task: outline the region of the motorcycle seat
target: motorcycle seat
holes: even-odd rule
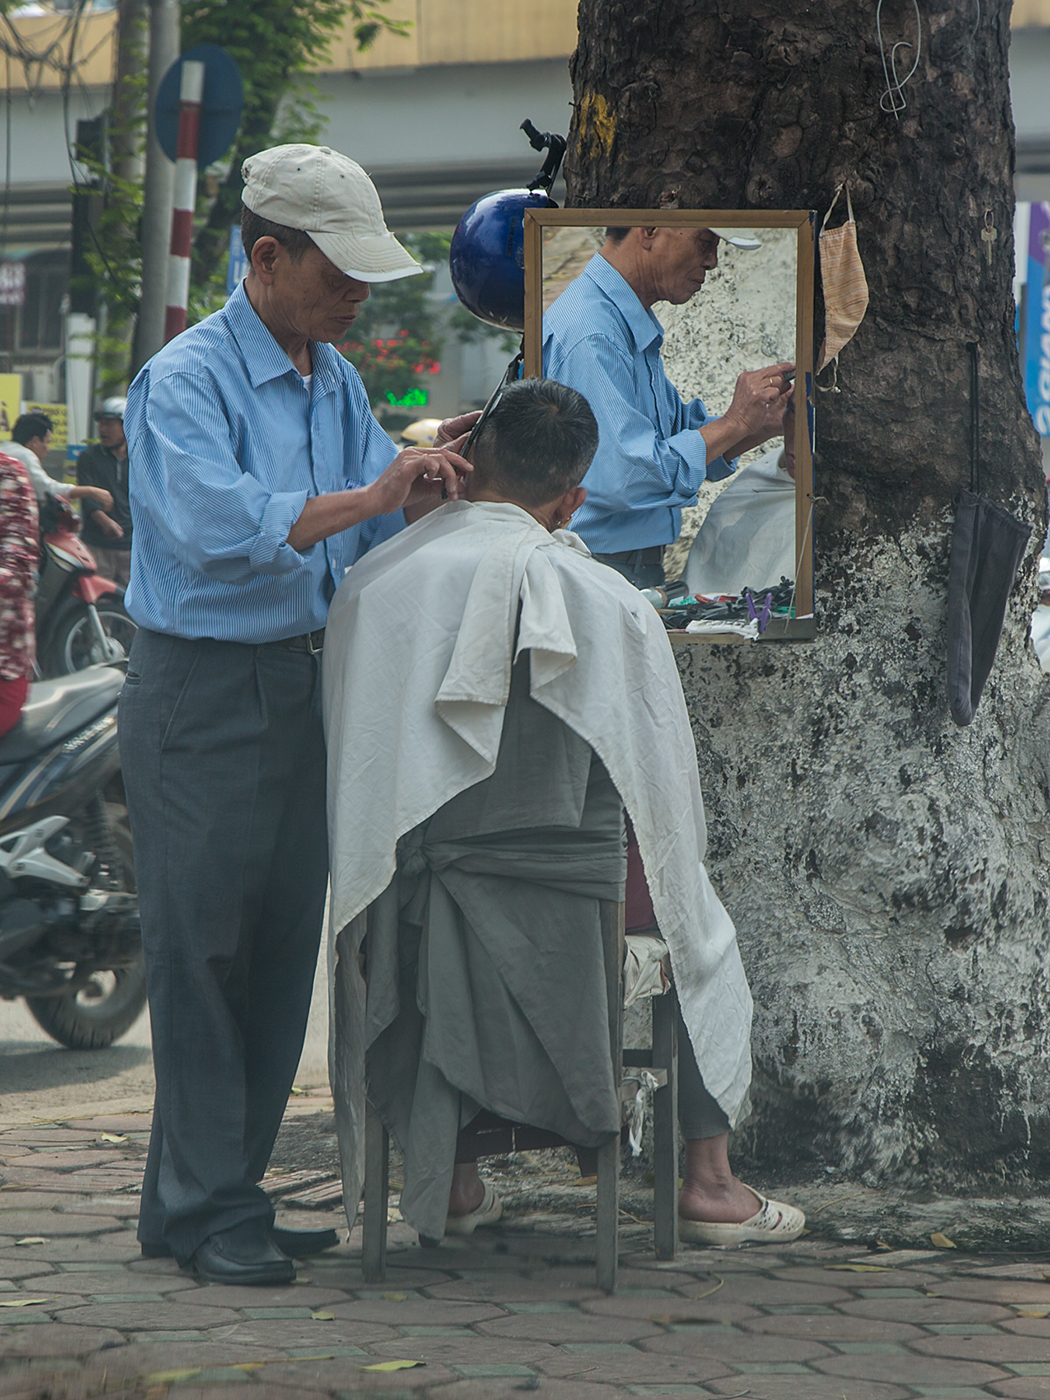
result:
[[[19,763],[62,742],[85,727],[114,706],[124,680],[123,670],[110,666],[93,666],[76,673],[32,684],[18,723],[0,742],[0,765]]]

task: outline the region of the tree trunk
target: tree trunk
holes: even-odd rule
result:
[[[1008,89],[1009,3],[987,0],[977,9],[934,0],[922,6],[922,55],[896,115],[887,92],[873,9],[828,0],[786,9],[770,0],[582,0],[573,72],[575,111],[566,170],[571,205],[654,207],[673,194],[681,207],[827,210],[840,183],[849,180],[871,300],[865,323],[840,357],[839,394],[817,394],[815,549],[818,638],[809,643],[679,649],[711,822],[711,872],[737,922],[755,997],[756,1113],[747,1132],[754,1155],[773,1165],[825,1162],[856,1171],[938,1174],[948,1182],[1050,1168],[1050,987],[1047,982],[1050,737],[1045,684],[1026,640],[1047,513],[1038,443],[1024,406],[1014,333],[1012,211],[1013,138]],[[979,343],[983,491],[1035,527],[1030,550],[1012,595],[995,668],[971,729],[952,725],[945,692],[946,578],[955,493],[969,481],[969,344]],[[912,4],[887,0],[881,15],[886,48],[916,38]],[[912,47],[896,53],[902,76],[915,59]],[[998,234],[987,260],[986,210]]]

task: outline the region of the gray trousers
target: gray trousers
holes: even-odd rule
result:
[[[156,1102],[137,1233],[143,1244],[166,1243],[183,1263],[210,1234],[255,1217],[273,1220],[272,1206],[259,1184],[268,1162],[302,1050],[320,937],[326,890],[325,756],[321,712],[319,658],[275,644],[263,646],[173,638],[140,629],[135,637],[119,705],[120,749],[132,833],[147,973],[156,1082]]]

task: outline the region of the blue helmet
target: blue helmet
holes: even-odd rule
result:
[[[567,145],[561,135],[538,131],[528,119],[520,125],[535,150],[548,152],[541,170],[528,188],[501,190],[478,199],[460,219],[450,246],[450,274],[460,302],[483,322],[501,329],[524,332],[524,251],[523,216],[525,209],[558,207],[549,196]]]
[[[482,321],[499,328],[520,332],[524,331],[524,258],[523,213],[526,208],[549,208],[554,204],[544,191],[522,188],[499,191],[485,196],[474,203],[461,218],[453,236],[450,249],[450,273],[457,296],[464,306]]]

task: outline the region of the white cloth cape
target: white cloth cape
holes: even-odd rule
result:
[[[601,757],[632,818],[661,934],[668,946],[682,1012],[706,1087],[734,1124],[742,1115],[750,1079],[751,999],[731,919],[712,888],[703,864],[706,830],[693,738],[669,639],[654,609],[615,571],[594,561],[582,541],[566,530],[551,534],[523,510],[511,504],[454,502],[442,507],[367,554],[340,584],[329,612],[323,663],[324,709],[328,751],[328,816],[331,866],[330,959],[350,1005],[333,1005],[332,1071],[349,1203],[358,1201],[364,1134],[364,985],[356,959],[337,970],[338,936],[386,887],[395,873],[395,842],[454,796],[491,775],[495,769],[520,617],[516,651],[531,650],[531,696],[575,730]]]
[[[783,449],[778,447],[740,470],[712,504],[691,547],[683,576],[692,594],[739,594],[745,586],[756,589],[779,583],[781,577],[796,578],[795,533],[795,482],[778,465]]]

